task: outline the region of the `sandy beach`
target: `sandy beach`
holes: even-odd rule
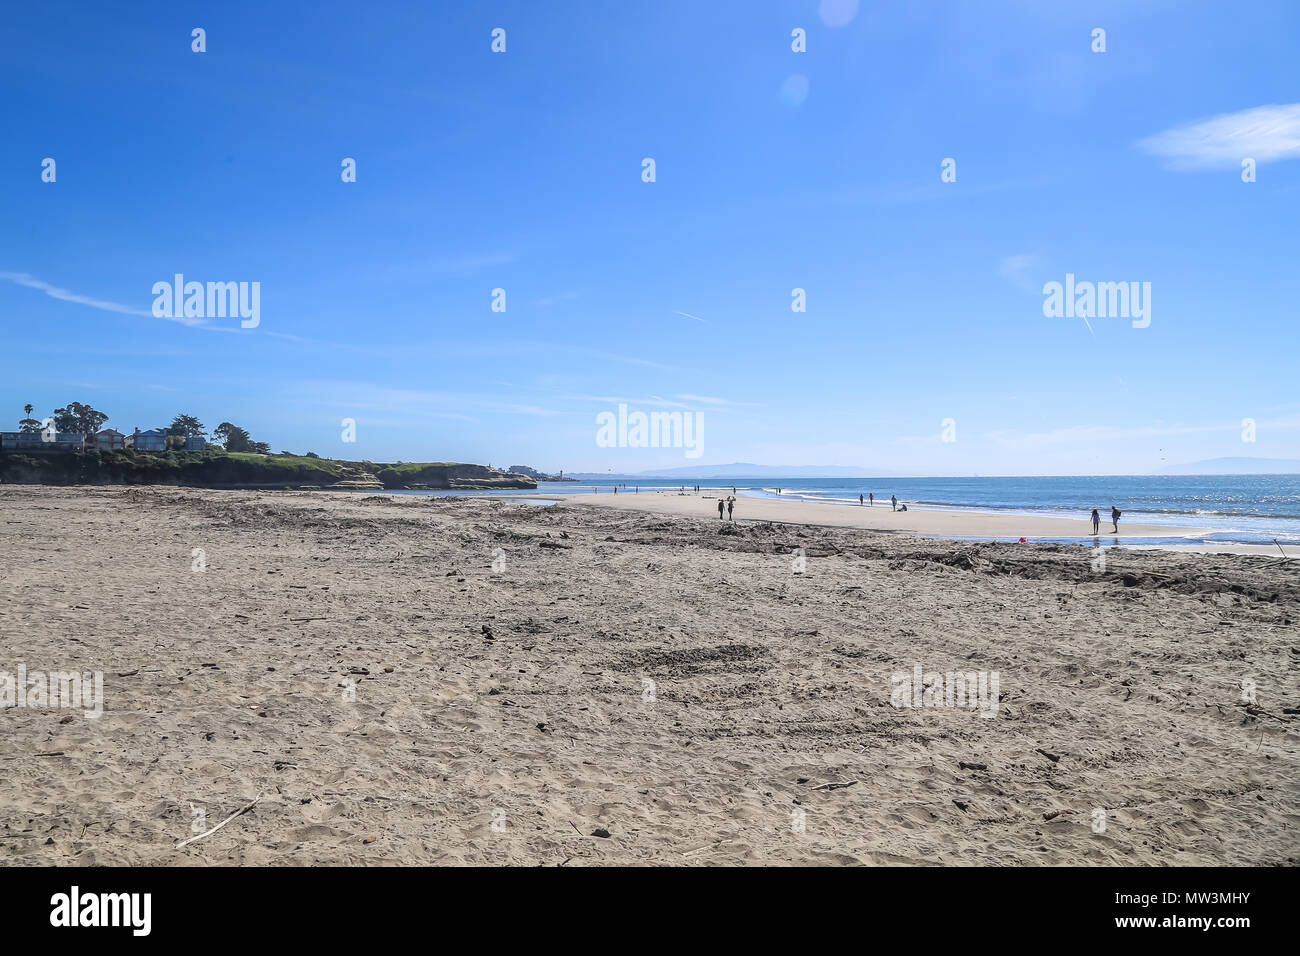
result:
[[[742,499],[744,521],[721,528],[696,499],[638,496],[565,501],[550,508],[513,501],[335,493],[0,485],[0,670],[103,672],[102,715],[28,704],[0,710],[0,864],[416,864],[631,865],[840,864],[1295,864],[1300,856],[1300,565],[1280,557],[1113,551],[1100,566],[1086,547],[941,541],[867,530],[939,532],[940,514],[879,508],[856,520],[832,506]],[[998,693],[975,707],[906,695],[914,673],[996,675]],[[1059,534],[1042,520],[969,518],[971,534]],[[770,525],[797,512],[815,512],[818,526]]]
[[[786,500],[738,495],[734,517],[737,522],[772,522],[956,538],[1091,537],[1091,524],[1086,515],[1076,519],[912,506],[907,512],[891,511],[889,499],[877,500],[874,506],[821,502],[795,498]],[[707,488],[699,492],[668,490],[621,490],[616,495],[602,488],[598,494],[528,494],[570,504],[718,520],[717,502],[730,496],[729,491]],[[1188,526],[1140,524],[1121,519],[1118,534],[1110,533],[1111,523],[1107,515],[1095,540],[1108,547],[1135,538],[1196,536],[1212,533],[1212,529]],[[1284,556],[1276,546],[1227,542],[1210,544],[1199,542],[1191,544],[1160,545],[1164,548],[1200,553],[1250,554]],[[1293,549],[1293,557],[1300,557],[1300,549]]]

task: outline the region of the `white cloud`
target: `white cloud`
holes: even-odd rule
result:
[[[1138,142],[1137,146],[1146,152],[1167,158],[1171,168],[1182,169],[1237,167],[1244,158],[1252,158],[1258,163],[1300,157],[1300,103],[1280,105],[1266,105],[1174,127]]]

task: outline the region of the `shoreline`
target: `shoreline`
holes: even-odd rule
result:
[[[900,498],[899,503],[908,505],[909,509],[972,512],[982,514],[1064,518],[1073,521],[1076,515],[1089,512],[1089,508],[1060,505],[1023,506],[905,499]],[[1174,522],[1196,521],[1198,517],[1223,520],[1236,519],[1247,521],[1289,521],[1297,523],[1297,529],[1279,534],[1300,533],[1300,515],[1171,510],[1143,510],[1130,505],[1123,513],[1127,522],[1157,524],[1163,527],[1184,527]],[[737,496],[779,500],[801,500],[818,503],[858,506],[856,499],[823,497],[811,494],[792,493],[778,496],[766,493],[754,494],[752,489],[737,490]],[[875,507],[888,506],[888,498],[876,500]],[[1145,522],[1135,522],[1134,515],[1145,515],[1149,519]],[[1151,517],[1167,518],[1168,522],[1161,520],[1152,522]],[[1250,530],[1219,528],[1216,531]],[[1099,508],[1099,513],[1108,514],[1108,509]]]
[[[737,496],[736,523],[776,523],[829,528],[849,528],[922,537],[953,539],[1081,538],[1104,547],[1151,548],[1180,552],[1283,556],[1300,559],[1300,549],[1294,554],[1278,550],[1276,545],[1194,540],[1154,544],[1128,541],[1149,538],[1173,538],[1194,539],[1224,532],[1214,528],[1121,522],[1118,535],[1105,529],[1109,521],[1102,521],[1102,534],[1091,535],[1091,520],[1009,513],[1004,514],[925,506],[894,513],[886,502],[872,507],[812,500]],[[727,495],[726,489],[706,488],[697,493],[663,490],[601,494],[563,494],[546,492],[526,495],[575,505],[717,520],[716,502]]]

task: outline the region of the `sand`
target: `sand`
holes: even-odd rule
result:
[[[0,670],[102,670],[105,699],[102,717],[38,707],[0,709],[0,864],[689,864],[1291,864],[1300,856],[1300,755],[1294,710],[1300,705],[1300,565],[1280,558],[1113,551],[1099,568],[1084,547],[932,541],[849,528],[770,527],[600,508],[366,494],[0,486]],[[988,719],[972,708],[892,706],[893,674],[922,670],[998,672],[1000,695]],[[187,840],[260,797],[260,803],[213,834],[177,850]]]

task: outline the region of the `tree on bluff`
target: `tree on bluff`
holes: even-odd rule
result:
[[[20,432],[29,434],[41,431],[41,422],[31,417],[34,409],[33,405],[29,403],[24,406],[25,418],[19,421],[19,428]]]
[[[270,454],[270,446],[264,442],[253,442],[248,431],[230,422],[223,422],[212,431],[212,438],[221,444],[227,452],[249,452],[265,454]]]
[[[63,408],[55,409],[53,419],[56,432],[75,434],[90,437],[95,435],[109,418],[107,414],[98,411],[88,405],[74,402]]]
[[[206,427],[197,417],[190,415],[178,414],[167,429],[167,434],[186,438],[199,437],[205,437]]]

